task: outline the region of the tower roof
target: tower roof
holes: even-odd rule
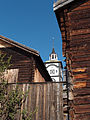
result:
[[[55,51],[55,49],[53,48],[51,53],[49,56],[51,56],[51,54],[55,54],[56,54]]]
[[[52,50],[52,54],[56,54],[54,48]]]
[[[54,46],[51,53],[49,56],[49,60],[53,61],[51,60],[57,60],[58,58],[56,53],[55,52]]]

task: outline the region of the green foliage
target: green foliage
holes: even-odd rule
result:
[[[22,120],[32,120],[32,118],[34,115],[38,110],[37,108],[32,112],[28,113],[25,109],[22,111]]]
[[[36,110],[33,112],[29,113],[25,110],[23,108],[23,112],[21,111],[21,107],[22,105],[25,101],[28,94],[28,91],[25,93],[24,94],[22,90],[18,88],[18,84],[16,84],[16,86],[12,89],[13,90],[9,89],[9,85],[7,80],[6,82],[4,75],[4,72],[6,72],[9,66],[10,68],[11,64],[10,63],[11,59],[11,55],[10,57],[6,59],[7,55],[5,53],[4,55],[0,54],[0,120],[17,120],[16,116],[18,113],[22,116],[22,120],[31,120],[33,115],[35,114]]]
[[[5,61],[6,55],[7,54],[3,54],[3,56],[0,51],[0,72],[2,75],[3,71],[4,73],[6,69],[7,71],[7,68],[11,66],[10,61],[12,56],[11,56],[6,60]]]

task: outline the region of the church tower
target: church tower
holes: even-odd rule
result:
[[[62,62],[58,60],[58,57],[56,53],[55,54],[54,46],[51,53],[49,56],[49,60],[45,62],[45,65],[47,70],[51,77],[53,81],[54,82],[58,82],[62,81]]]

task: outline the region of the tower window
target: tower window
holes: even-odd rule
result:
[[[56,56],[55,54],[55,58],[56,60]]]
[[[52,55],[52,59],[54,59],[54,55]]]

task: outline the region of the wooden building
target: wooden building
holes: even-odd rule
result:
[[[0,49],[1,53],[3,53],[7,54],[7,57],[12,56],[11,61],[12,66],[9,68],[8,73],[5,74],[7,75],[5,75],[8,80],[9,83],[17,83],[15,82],[24,83],[35,82],[39,82],[52,81],[49,75],[41,58],[38,51],[32,49],[25,46],[21,44],[11,40],[7,38],[0,35]]]
[[[69,95],[68,104],[69,118],[71,120],[90,120],[90,0],[58,0],[53,6],[59,26],[60,30],[61,30],[63,45],[63,56],[66,57],[66,65],[67,73],[69,74],[68,78],[69,86]]]

